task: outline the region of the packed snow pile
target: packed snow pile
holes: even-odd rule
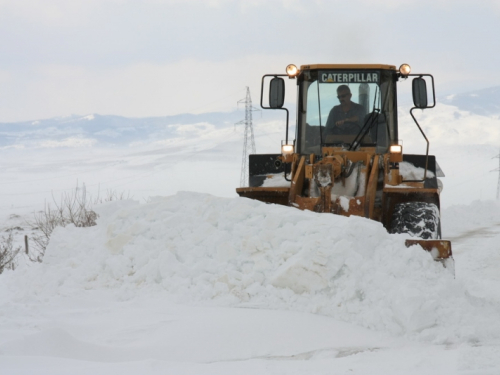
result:
[[[182,192],[170,197],[156,198],[145,204],[129,201],[111,202],[98,208],[98,225],[90,228],[57,228],[54,232],[43,263],[35,267],[24,267],[8,275],[11,286],[46,299],[56,295],[71,295],[90,289],[115,289],[119,298],[128,299],[147,293],[158,293],[158,298],[172,296],[182,302],[292,310],[318,313],[374,329],[438,343],[473,342],[500,337],[499,309],[479,299],[469,296],[464,285],[420,247],[405,248],[404,243],[405,235],[389,235],[380,223],[357,217],[346,217],[302,211],[292,208],[267,204],[242,198],[228,199],[202,194]]]
[[[400,173],[404,180],[420,180],[424,178],[426,172],[424,168],[417,167],[412,164],[413,163],[407,162],[401,162],[399,163]],[[430,178],[434,177],[434,173],[427,169],[427,173],[426,178]]]
[[[269,174],[263,182],[262,187],[288,187],[290,186],[290,182],[291,181],[286,179],[284,173],[279,173],[275,174]],[[287,176],[288,179],[292,176]]]

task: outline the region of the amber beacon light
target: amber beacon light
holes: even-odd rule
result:
[[[299,71],[299,70],[296,65],[292,64],[289,64],[286,68],[286,72],[289,77],[294,77],[298,75]]]
[[[402,77],[406,77],[410,74],[411,70],[411,68],[409,64],[403,64],[399,67],[399,71]]]

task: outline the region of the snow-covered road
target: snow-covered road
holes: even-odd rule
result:
[[[459,357],[468,357],[474,351],[487,356],[491,348],[475,348],[469,345],[439,346],[413,342],[362,328],[327,317],[314,314],[277,310],[180,305],[164,299],[144,297],[128,301],[118,301],[114,292],[92,292],[78,298],[58,297],[50,301],[13,307],[6,311],[15,319],[9,319],[9,330],[4,319],[1,328],[2,338],[0,368],[2,374],[239,374],[257,373],[264,374],[302,374],[306,373],[325,374],[422,374],[453,374],[459,363]]]

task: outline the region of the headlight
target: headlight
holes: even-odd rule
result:
[[[399,163],[403,161],[402,149],[402,145],[398,144],[396,144],[390,146],[389,162],[394,163]]]
[[[410,68],[409,64],[403,64],[399,67],[399,71],[401,75],[401,76],[406,77],[410,74],[411,70],[411,66]]]
[[[390,153],[402,153],[402,146],[400,145],[391,145],[390,148]]]
[[[281,146],[282,155],[286,155],[293,154],[294,150],[294,146],[289,144],[285,144]]]
[[[286,72],[289,77],[294,77],[299,73],[299,69],[293,64],[289,64],[286,68]]]

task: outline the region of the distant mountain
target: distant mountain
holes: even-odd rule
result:
[[[112,145],[121,145],[136,142],[172,138],[182,134],[182,128],[188,125],[194,125],[206,131],[210,129],[231,126],[245,119],[245,111],[241,110],[229,112],[219,112],[199,114],[184,114],[160,117],[132,118],[110,115],[101,115],[95,114],[83,116],[74,115],[67,117],[62,117],[32,121],[8,123],[0,123],[0,147],[15,146],[34,147],[53,144],[65,140],[70,140],[74,143],[85,142],[89,144],[98,143]],[[254,114],[254,121],[267,121],[286,118],[281,111],[266,111],[261,114]]]
[[[462,110],[485,116],[500,116],[500,86],[488,88],[460,94],[450,95],[440,100],[441,103],[455,106]]]
[[[167,140],[194,139],[198,137],[207,138],[216,130],[232,126],[245,119],[245,112],[242,108],[231,112],[217,112],[198,114],[181,114],[172,116],[133,118],[111,115],[103,115],[95,114],[83,116],[74,116],[10,123],[0,123],[0,148],[39,148],[95,146],[128,146],[132,144],[143,144]],[[452,142],[456,144],[483,143],[499,144],[500,140],[500,86],[470,92],[451,95],[440,99],[435,110],[421,113],[422,125],[434,141]],[[285,111],[262,110],[253,113],[254,125],[266,124],[260,131],[265,132],[268,122],[278,121],[284,132]],[[400,125],[409,120],[408,128],[414,129],[413,123],[406,110],[400,119]],[[295,107],[290,105],[290,125],[292,129],[295,122]],[[400,126],[400,133],[404,133],[404,127]],[[413,136],[409,135],[405,139],[409,139]]]

